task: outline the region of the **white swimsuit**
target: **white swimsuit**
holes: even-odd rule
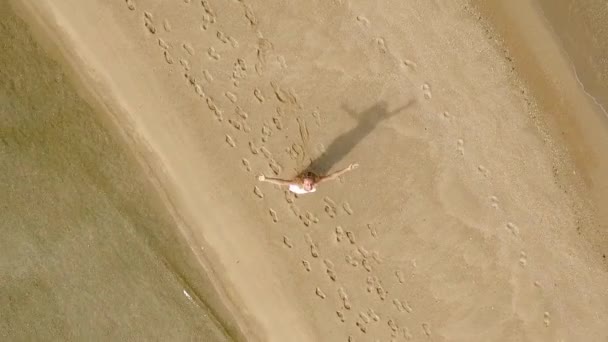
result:
[[[309,191],[305,190],[304,188],[297,184],[290,184],[289,186],[289,190],[294,193],[299,194],[304,194],[311,193],[316,191],[316,188],[314,187]]]

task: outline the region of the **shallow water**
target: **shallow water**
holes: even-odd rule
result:
[[[0,335],[5,341],[28,340],[101,340],[223,341],[230,340],[224,328],[216,320],[197,291],[204,283],[186,246],[133,158],[111,133],[92,108],[78,96],[62,68],[35,43],[26,26],[4,2],[0,7],[0,184],[0,318]]]
[[[571,61],[581,85],[606,116],[608,104],[608,6],[605,2],[593,0],[537,0],[544,15]]]

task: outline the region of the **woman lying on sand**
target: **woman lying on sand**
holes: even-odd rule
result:
[[[321,176],[309,171],[302,174],[291,180],[286,180],[274,178],[268,178],[263,175],[258,176],[258,180],[267,182],[281,186],[288,186],[290,191],[297,194],[303,194],[315,192],[317,185],[325,181],[335,179],[347,172],[355,169],[359,166],[356,162],[344,169],[325,176]]]

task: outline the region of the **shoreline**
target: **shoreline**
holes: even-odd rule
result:
[[[8,45],[2,60],[4,82],[0,90],[5,100],[1,133],[2,168],[4,176],[2,204],[7,210],[4,236],[6,240],[4,265],[12,269],[2,279],[3,288],[8,294],[3,302],[7,318],[1,325],[3,337],[28,340],[34,338],[62,339],[113,336],[117,339],[145,338],[148,334],[172,339],[205,337],[219,342],[230,338],[225,326],[218,321],[209,305],[208,285],[184,237],[174,226],[174,221],[153,185],[155,178],[148,178],[145,170],[104,113],[106,107],[92,100],[74,80],[73,70],[44,35],[34,33],[32,28],[43,29],[41,21],[34,25],[31,17],[26,21],[13,3],[2,4],[2,41]]]
[[[538,106],[530,116],[539,115],[543,117],[538,123],[541,130],[547,130],[551,140],[555,141],[555,149],[562,157],[554,162],[566,171],[556,176],[567,187],[564,191],[576,192],[582,204],[572,203],[577,206],[580,215],[576,229],[594,248],[596,257],[607,266],[608,262],[602,255],[607,255],[608,236],[605,232],[608,226],[608,213],[602,209],[608,204],[608,182],[604,176],[608,171],[608,159],[601,157],[608,155],[608,118],[603,109],[587,91],[576,73],[576,62],[569,57],[575,53],[571,49],[567,50],[560,44],[564,37],[554,31],[554,24],[543,13],[541,6],[551,6],[550,2],[538,1],[531,3],[516,1],[500,1],[490,4],[480,1],[474,1],[481,13],[488,18],[488,24],[496,31],[512,57],[518,76],[527,86],[532,98]],[[582,46],[581,50],[590,51],[589,46]],[[578,172],[567,172],[574,167]],[[530,60],[530,56],[536,56],[536,60]],[[569,188],[567,184],[572,184],[575,188]]]
[[[57,40],[58,35],[50,35],[49,32],[57,32],[61,29],[54,23],[48,22],[48,18],[43,18],[40,13],[24,1],[12,0],[10,4],[18,17],[25,21],[37,41],[50,56],[54,60],[60,64],[73,84],[79,85],[77,92],[94,110],[100,120],[113,129],[117,139],[135,158],[162,203],[164,208],[172,218],[179,234],[186,242],[193,257],[197,259],[200,268],[198,272],[187,271],[184,267],[172,262],[173,267],[187,284],[192,287],[197,299],[204,303],[206,307],[210,309],[214,321],[218,322],[235,341],[245,341],[246,331],[249,336],[256,336],[234,320],[239,316],[231,313],[232,302],[226,299],[226,294],[221,294],[217,278],[214,271],[209,268],[208,261],[204,261],[204,257],[194,247],[192,234],[183,218],[178,214],[166,190],[162,184],[167,184],[168,180],[158,178],[166,175],[166,171],[157,172],[164,169],[162,164],[144,141],[142,135],[134,129],[134,124],[119,105],[99,92],[104,87],[99,85],[88,85],[92,81],[100,81],[92,78],[92,74],[85,71],[89,68],[81,57],[71,47],[69,43]]]

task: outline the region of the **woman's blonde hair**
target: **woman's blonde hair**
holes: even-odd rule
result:
[[[306,171],[297,176],[297,178],[301,184],[302,183],[304,179],[308,178],[313,180],[313,183],[317,183],[318,182],[320,177],[315,173],[311,171]]]

